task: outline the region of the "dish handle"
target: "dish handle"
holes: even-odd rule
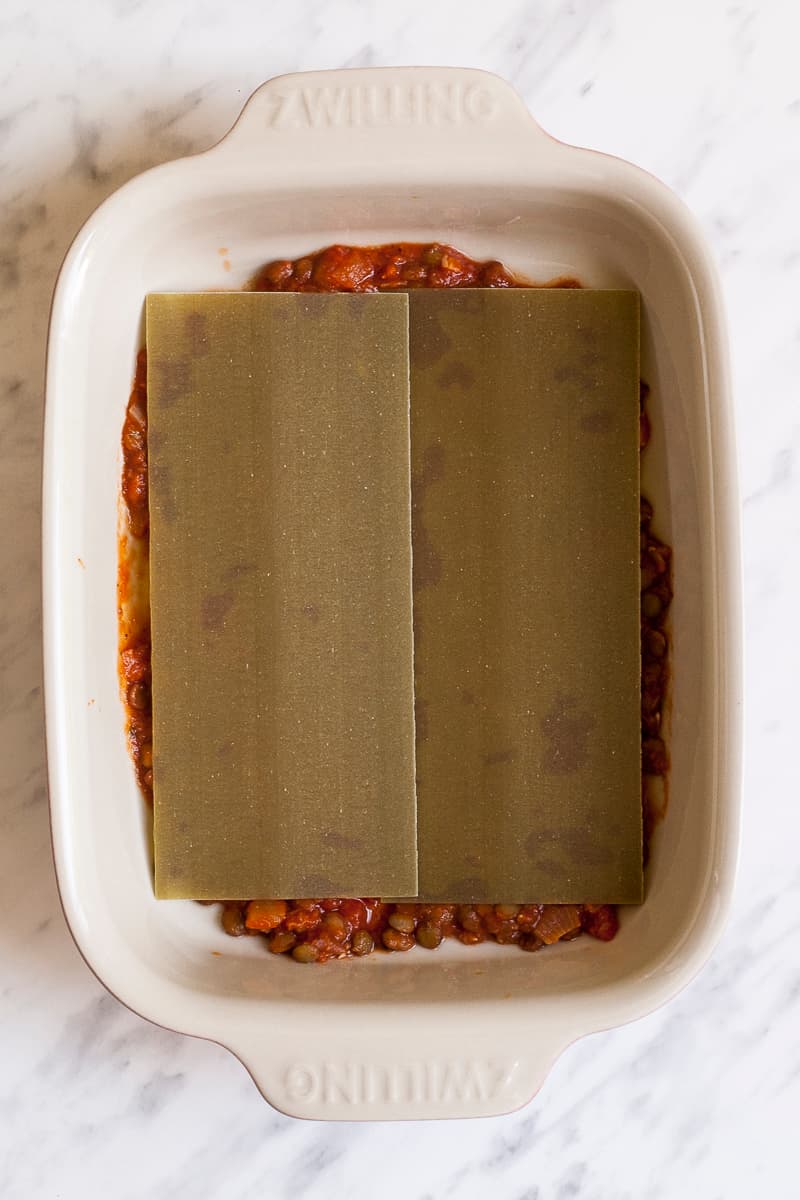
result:
[[[330,1029],[307,1029],[302,1039],[286,1037],[284,1053],[276,1052],[275,1041],[264,1032],[230,1047],[245,1066],[267,1102],[290,1116],[321,1120],[408,1120],[499,1115],[521,1108],[538,1092],[555,1060],[572,1039],[543,1029],[521,1031],[513,1039],[516,1051],[498,1048],[512,1045],[509,1028],[498,1038],[496,1027],[498,1016],[496,1008],[492,1016],[478,1018],[467,1036],[462,1028],[460,1037],[423,1014],[410,1033],[408,1020],[397,1014],[397,1037],[392,1037],[386,1016],[381,1014],[372,1030],[373,1013],[366,1013],[361,1035],[342,1037],[332,1015]],[[303,1046],[298,1054],[287,1053],[290,1046]]]
[[[407,67],[311,72],[279,76],[263,84],[251,95],[233,128],[211,153],[245,158],[250,173],[259,162],[265,174],[285,181],[288,167],[293,178],[333,180],[346,184],[380,181],[385,167],[396,185],[398,168],[408,167],[409,183],[429,177],[452,179],[452,170],[463,162],[474,179],[476,161],[491,180],[491,163],[502,160],[507,175],[510,149],[528,162],[559,153],[565,148],[534,121],[520,96],[502,78],[482,70],[459,68]]]

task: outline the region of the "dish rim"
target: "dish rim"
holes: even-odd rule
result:
[[[52,840],[61,903],[75,943],[93,973],[128,1007],[166,1027],[217,1041],[236,1052],[272,1104],[296,1115],[368,1119],[374,1115],[415,1118],[421,1115],[479,1115],[502,1112],[525,1102],[538,1089],[550,1064],[572,1039],[643,1015],[675,995],[699,970],[719,936],[732,894],[738,841],[741,698],[741,618],[739,529],[729,376],[720,291],[715,272],[697,226],[680,201],[650,174],[603,153],[567,146],[540,130],[509,85],[488,73],[445,68],[384,68],[281,76],[257,88],[229,133],[208,151],[154,168],[130,181],[97,209],[76,237],[60,271],[52,307],[48,350],[43,483],[43,584],[46,716]],[[57,481],[60,475],[59,448],[54,439],[53,414],[56,405],[58,342],[70,317],[64,306],[72,273],[117,199],[126,191],[130,197],[144,177],[163,179],[213,155],[227,155],[249,140],[259,108],[282,88],[370,86],[379,77],[375,86],[455,85],[481,88],[494,99],[513,144],[522,136],[536,138],[539,152],[581,157],[583,164],[599,162],[613,176],[622,174],[646,208],[648,203],[665,215],[685,252],[694,259],[694,279],[705,295],[706,371],[715,378],[713,389],[708,382],[710,432],[714,449],[710,478],[715,487],[715,570],[732,585],[713,597],[718,609],[720,658],[727,650],[727,660],[719,666],[725,685],[716,696],[718,797],[723,818],[715,865],[715,905],[693,929],[692,944],[684,947],[683,961],[658,983],[650,978],[629,996],[604,996],[603,1013],[590,1018],[586,1003],[573,1002],[573,1018],[552,1019],[548,1047],[519,1072],[515,1085],[480,1092],[471,1098],[452,1089],[452,1101],[436,1093],[433,1084],[425,1084],[417,1098],[379,1104],[364,1098],[338,1102],[324,1099],[324,1075],[310,1101],[298,1082],[280,1087],[244,1041],[218,1030],[211,1014],[198,1011],[195,1019],[177,1023],[166,1018],[167,1010],[118,993],[95,967],[91,939],[79,928],[77,895],[69,872],[69,848],[65,834],[63,798],[69,788],[65,764],[65,720],[60,701],[64,688],[59,611]],[[471,1002],[473,1015],[492,1017],[497,1001]],[[529,1024],[519,1010],[514,1015],[520,1027]],[[518,1010],[528,1002],[521,996],[510,1007]],[[384,1005],[380,1022],[395,1006]],[[402,153],[410,151],[401,137]]]

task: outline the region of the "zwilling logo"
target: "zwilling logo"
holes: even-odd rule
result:
[[[270,107],[267,122],[273,129],[304,128],[320,129],[381,126],[482,124],[490,122],[497,115],[499,104],[497,96],[485,85],[453,83],[447,84],[418,82],[410,85],[363,85],[296,89],[283,93],[267,92],[266,99]]]
[[[288,1098],[294,1102],[359,1104],[380,1102],[397,1103],[421,1102],[434,1103],[479,1101],[491,1099],[507,1083],[513,1068],[486,1061],[452,1062],[427,1061],[385,1066],[361,1063],[309,1065],[300,1063],[289,1066],[284,1075],[284,1084]]]

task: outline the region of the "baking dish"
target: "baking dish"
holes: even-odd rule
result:
[[[48,356],[44,466],[44,630],[49,779],[55,860],[64,911],[80,951],[105,985],[136,1012],[167,1027],[219,1041],[240,1057],[268,1101],[289,1114],[318,1118],[373,1119],[487,1115],[508,1111],[531,1099],[558,1054],[576,1037],[641,1016],[676,993],[702,965],[719,934],[733,884],[738,829],[740,668],[738,508],[725,333],[718,285],[698,228],[679,200],[651,176],[621,160],[559,143],[539,129],[512,88],[492,75],[472,70],[405,68],[297,74],[269,81],[252,96],[231,132],[209,152],[154,168],[127,184],[102,205],[79,233],[62,268],[53,304]],[[620,934],[608,946],[583,938],[532,957],[489,945],[352,960],[306,969],[265,953],[260,939],[228,939],[201,905],[152,897],[149,820],[128,758],[117,669],[116,581],[121,430],[148,291],[239,287],[264,260],[298,255],[335,241],[368,244],[391,240],[451,242],[473,257],[501,258],[513,272],[535,280],[574,274],[589,286],[638,288],[643,300],[643,376],[650,382],[653,438],[644,460],[643,489],[656,507],[656,532],[674,546],[672,765],[668,814],[653,839],[645,905],[623,910]]]

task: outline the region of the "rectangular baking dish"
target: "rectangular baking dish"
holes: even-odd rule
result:
[[[230,134],[206,153],[155,168],[133,180],[105,202],[82,229],[64,262],[53,304],[48,357],[44,465],[44,623],[47,727],[53,843],[63,906],[75,940],[90,967],[112,992],[142,1016],[175,1030],[219,1041],[240,1057],[268,1101],[287,1113],[314,1118],[378,1119],[486,1115],[509,1111],[531,1099],[557,1055],[575,1038],[643,1015],[676,993],[704,963],[719,933],[733,884],[738,829],[740,669],[738,506],[725,335],[718,284],[697,226],[678,199],[654,178],[624,161],[559,143],[539,129],[509,85],[489,74],[470,70],[411,68],[298,74],[269,81],[253,95]],[[623,910],[618,938],[606,946],[585,937],[534,956],[491,945],[345,961],[310,969],[265,953],[261,939],[228,939],[205,907],[153,899],[148,818],[127,752],[117,667],[117,556],[120,437],[147,291],[239,287],[262,261],[305,253],[336,241],[367,244],[393,240],[446,241],[475,257],[499,258],[514,272],[534,280],[575,274],[588,286],[638,288],[643,300],[643,375],[651,386],[652,442],[644,458],[643,489],[655,505],[655,531],[674,546],[672,758],[668,813],[654,837],[644,906]]]

